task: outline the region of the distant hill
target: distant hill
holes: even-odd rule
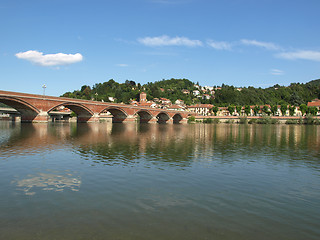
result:
[[[129,103],[131,99],[139,101],[139,96],[140,92],[147,92],[147,100],[152,100],[162,98],[170,99],[173,103],[178,99],[183,100],[185,104],[190,105],[198,103],[213,104],[217,106],[239,105],[243,106],[248,105],[262,105],[266,104],[275,105],[285,104],[296,105],[305,104],[315,98],[320,98],[320,79],[315,80],[305,83],[293,83],[288,86],[275,85],[271,87],[263,89],[262,88],[246,87],[238,88],[228,85],[216,86],[206,89],[200,86],[187,79],[175,79],[171,79],[152,82],[142,85],[133,81],[128,80],[124,83],[118,83],[112,79],[107,82],[102,83],[98,83],[91,87],[86,85],[82,86],[79,90],[75,90],[72,92],[65,92],[62,96],[66,97],[86,99],[93,99],[106,102],[115,99],[116,102],[120,102]]]
[[[320,79],[315,79],[317,80],[313,80],[306,83],[307,84],[309,84],[313,86],[320,86]]]

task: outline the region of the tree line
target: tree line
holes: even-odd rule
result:
[[[97,83],[92,86],[84,85],[79,90],[75,90],[71,92],[67,92],[62,95],[64,97],[103,101],[107,102],[114,98],[117,103],[129,103],[131,99],[139,101],[139,96],[140,92],[146,92],[148,101],[157,98],[167,98],[173,103],[178,99],[183,100],[186,105],[201,104],[212,104],[216,106],[225,107],[232,105],[234,106],[267,105],[284,105],[299,106],[308,102],[316,98],[320,98],[320,79],[315,80],[305,83],[292,83],[288,86],[281,86],[277,84],[268,88],[256,88],[251,86],[247,87],[237,88],[231,85],[214,86],[214,93],[208,90],[200,87],[196,84],[187,79],[172,79],[146,83],[142,85],[131,80],[127,80],[123,83],[119,83],[111,79],[107,82]],[[193,93],[194,90],[198,90],[200,94],[196,96]],[[203,94],[210,95],[209,99],[205,98]]]

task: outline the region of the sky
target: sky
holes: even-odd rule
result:
[[[120,83],[130,80],[143,84],[164,79],[185,78],[204,86],[220,86],[224,83],[238,87],[252,86],[265,88],[277,84],[286,86],[294,82],[304,83],[320,78],[320,20],[319,16],[320,0],[160,0],[0,0],[0,90],[39,94],[43,94],[43,84],[47,95],[59,96],[68,91],[80,89],[82,85],[92,85],[113,79]]]

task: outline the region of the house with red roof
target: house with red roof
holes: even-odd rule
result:
[[[315,99],[310,102],[308,102],[307,106],[310,107],[317,107],[319,110],[320,106],[320,99]]]

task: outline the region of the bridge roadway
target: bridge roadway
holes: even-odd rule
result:
[[[98,122],[102,116],[101,114],[107,111],[113,115],[112,122],[123,122],[134,121],[147,122],[170,123],[187,123],[187,118],[190,113],[182,111],[166,110],[140,106],[133,106],[125,104],[120,104],[87,100],[69,98],[48,96],[6,91],[0,90],[0,102],[5,104],[17,110],[21,115],[21,122],[46,122],[50,121],[50,112],[60,106],[64,106],[70,109],[77,114],[77,122]]]

